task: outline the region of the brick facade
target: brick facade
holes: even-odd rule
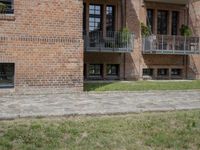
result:
[[[1,14],[0,17],[0,58],[0,63],[10,62],[15,63],[15,91],[22,92],[40,91],[48,89],[52,91],[83,91],[83,52],[82,29],[82,1],[76,0],[67,0],[63,1],[57,0],[52,1],[46,0],[43,1],[39,0],[14,0],[14,14],[8,15]]]
[[[150,2],[144,2],[140,0],[130,0],[124,1],[124,13],[121,7],[122,5],[121,0],[107,0],[103,1],[97,0],[56,0],[52,1],[48,0],[14,0],[14,15],[6,15],[0,14],[0,63],[10,62],[15,64],[15,91],[32,93],[36,91],[56,91],[60,92],[73,91],[83,91],[83,68],[85,68],[85,78],[89,79],[88,70],[90,64],[99,64],[103,65],[103,75],[102,79],[111,79],[106,74],[106,65],[111,64],[119,64],[119,77],[113,79],[130,80],[137,80],[142,79],[143,68],[151,68],[155,69],[153,78],[157,79],[157,72],[159,68],[168,68],[170,73],[173,68],[182,69],[182,79],[196,79],[200,78],[200,56],[196,55],[168,55],[142,54],[142,42],[140,24],[142,22],[146,23],[146,8],[159,9],[163,9],[169,11],[175,10],[180,12],[179,28],[183,24],[189,23],[193,30],[194,36],[200,36],[200,2],[189,3],[189,13],[186,6],[174,4],[169,4]],[[104,12],[107,5],[114,5],[116,9],[115,20],[115,29],[120,30],[125,24],[131,32],[133,32],[135,37],[133,52],[127,53],[122,53],[84,52],[83,39],[83,2],[87,6],[86,10],[89,12],[88,7],[90,3],[102,5]],[[88,22],[86,23],[86,32],[90,32],[89,31]],[[104,33],[107,27],[104,25],[102,29]],[[85,20],[89,20],[88,13]],[[106,22],[105,17],[101,18]],[[153,30],[156,31],[156,24]],[[170,27],[167,32],[170,32]]]

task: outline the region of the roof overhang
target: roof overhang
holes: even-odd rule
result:
[[[153,2],[164,3],[177,4],[184,5],[188,4],[188,1],[190,0],[143,0],[146,2]]]

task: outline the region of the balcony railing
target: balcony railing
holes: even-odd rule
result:
[[[154,35],[144,38],[143,39],[143,54],[174,54],[179,55],[177,54],[183,55],[196,54],[200,54],[200,37],[191,37],[177,36],[159,35]]]
[[[85,49],[86,52],[114,52],[123,53],[132,52],[133,50],[134,36],[132,33],[126,32],[115,31],[111,32],[107,32],[107,34],[105,35],[100,31],[94,31],[96,32],[91,32],[87,34],[84,35]]]

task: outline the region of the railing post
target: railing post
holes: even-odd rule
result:
[[[175,52],[175,43],[176,45],[175,41],[176,43],[175,34],[173,37],[173,43],[172,47],[173,51],[173,55]]]
[[[99,50],[101,53],[101,38],[100,40],[101,36],[101,31],[99,31],[97,35],[98,35],[98,40]],[[103,38],[103,37],[102,36],[102,38]]]
[[[131,50],[135,51],[134,50],[134,47],[135,35],[132,33],[131,46]]]
[[[143,45],[143,54],[145,51],[145,45],[146,41],[144,36],[142,39]]]
[[[184,38],[184,54],[186,54],[186,35]]]
[[[200,55],[200,36],[199,38],[199,42],[198,40],[199,46],[198,45],[199,53]]]
[[[164,45],[164,41],[163,37],[164,39],[163,35],[161,36],[162,40],[162,52],[163,54]]]

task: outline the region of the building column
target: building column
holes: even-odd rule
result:
[[[169,70],[169,73],[168,78],[171,79],[172,68],[169,68],[168,72]]]

